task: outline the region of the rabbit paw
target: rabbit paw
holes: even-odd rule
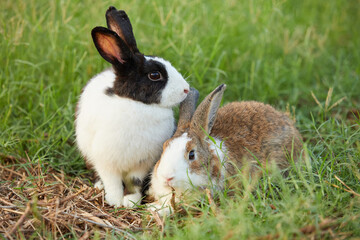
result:
[[[173,211],[172,207],[169,205],[162,205],[159,203],[155,203],[157,202],[149,204],[148,204],[147,208],[151,211],[157,212],[160,216],[169,216]]]
[[[104,189],[104,186],[101,180],[98,180],[94,185],[94,187],[99,189],[100,190]]]
[[[123,196],[120,194],[116,194],[112,193],[112,194],[107,193],[105,196],[105,200],[106,200],[108,204],[113,206],[118,207],[122,206],[122,202]]]
[[[129,194],[124,196],[123,200],[123,204],[122,205],[127,208],[131,208],[136,207],[136,205],[140,204],[141,200],[141,193],[132,193],[134,194]]]

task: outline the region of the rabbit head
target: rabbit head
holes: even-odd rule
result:
[[[152,178],[152,185],[150,191],[158,198],[167,193],[173,189],[180,193],[191,186],[204,187],[208,185],[210,179],[214,187],[221,188],[223,184],[225,171],[222,165],[225,156],[226,149],[220,149],[221,142],[217,141],[213,142],[209,135],[216,119],[216,114],[220,104],[226,85],[223,84],[217,88],[205,98],[195,111],[198,95],[192,91],[186,99],[180,106],[180,111],[178,127],[176,132],[173,137],[164,143],[163,152],[161,158],[154,167]]]
[[[112,64],[116,77],[114,85],[106,90],[106,94],[124,97],[147,104],[156,104],[165,107],[173,107],[185,99],[189,90],[189,85],[178,71],[167,61],[159,57],[149,56],[142,54],[139,50],[135,39],[130,21],[124,10],[118,10],[114,7],[110,7],[106,13],[106,19],[108,28],[102,27],[95,27],[92,31],[92,36],[95,46],[102,57],[107,61]]]

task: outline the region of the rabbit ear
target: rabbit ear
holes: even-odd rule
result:
[[[114,32],[106,28],[102,27],[95,27],[92,31],[92,37],[95,45],[101,56],[107,61],[113,64],[118,64],[116,63],[124,64],[131,56],[130,50],[120,37]]]
[[[133,53],[135,53],[139,52],[133,32],[131,23],[125,11],[121,10],[117,10],[114,6],[110,6],[106,13],[106,19],[108,28],[113,31],[117,33],[117,34],[127,45]]]
[[[217,111],[220,105],[222,98],[224,92],[226,88],[226,84],[223,84],[219,86],[205,98],[197,108],[191,121],[191,128],[193,129],[201,136],[205,135],[206,134],[202,131],[205,129],[206,133],[210,134],[212,128],[215,122],[216,118]]]
[[[188,94],[186,98],[183,102],[181,102],[179,110],[179,114],[178,129],[183,129],[187,128],[196,109],[196,105],[199,97],[199,92],[194,88],[190,88],[190,92]]]

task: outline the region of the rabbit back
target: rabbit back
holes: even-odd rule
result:
[[[253,101],[245,101],[241,102],[233,102],[226,105],[218,110],[215,123],[211,131],[211,136],[224,140],[230,159],[240,168],[244,160],[251,161],[259,161],[263,163],[268,160],[275,160],[279,167],[284,167],[288,166],[288,157],[286,153],[290,154],[294,150],[294,155],[298,154],[302,145],[302,139],[300,134],[288,116],[276,110],[269,105]],[[234,170],[231,166],[228,170],[234,174]]]

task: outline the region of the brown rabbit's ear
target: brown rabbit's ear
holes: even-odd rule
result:
[[[216,118],[217,111],[220,105],[222,98],[224,92],[226,88],[226,84],[223,84],[219,86],[204,99],[197,108],[191,121],[191,128],[195,130],[201,136],[206,135],[203,131],[203,129],[206,133],[210,134],[212,128],[215,122]]]
[[[179,109],[179,114],[178,129],[185,129],[188,127],[192,117],[196,109],[197,102],[199,97],[199,92],[194,88],[190,88],[190,92],[188,94],[186,98],[183,102],[181,102]]]
[[[130,21],[125,11],[121,10],[117,10],[114,6],[110,6],[106,13],[106,19],[108,28],[113,31],[117,33],[117,34],[127,45],[133,53],[135,53],[139,52],[133,32],[132,26]]]
[[[95,27],[91,32],[94,43],[101,56],[107,61],[113,64],[118,64],[116,63],[125,64],[126,60],[130,58],[131,54],[130,50],[124,42],[119,37],[116,33],[106,28],[102,27]]]

